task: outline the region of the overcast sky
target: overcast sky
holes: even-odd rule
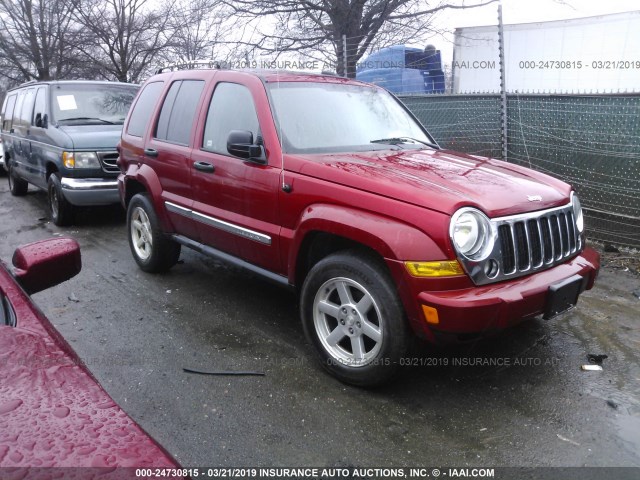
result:
[[[503,8],[503,20],[504,24],[524,23],[559,20],[593,16],[640,10],[640,1],[634,0],[502,0]],[[455,28],[486,25],[497,25],[497,12],[498,4],[494,3],[484,7],[465,10],[451,10],[440,13],[433,24],[438,28],[449,31],[448,35],[433,37],[430,42],[442,51],[442,58],[444,63],[452,63],[452,52],[453,32]],[[640,32],[638,32],[638,43],[640,43]],[[424,46],[414,45],[418,47]]]

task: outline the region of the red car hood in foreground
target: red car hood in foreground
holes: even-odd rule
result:
[[[117,405],[81,363],[76,354],[33,303],[0,262],[0,290],[10,300],[18,320],[18,327],[0,326],[0,467],[154,467],[179,468],[178,464]],[[5,468],[2,472],[13,478]]]
[[[393,198],[452,215],[459,207],[471,205],[478,207],[490,217],[496,217],[545,209],[566,204],[569,200],[571,188],[565,183],[549,176],[523,167],[501,161],[443,150],[385,150],[345,154],[293,155],[285,157],[285,168],[291,171]]]

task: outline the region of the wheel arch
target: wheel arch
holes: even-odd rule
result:
[[[443,252],[429,236],[416,228],[399,221],[369,212],[341,206],[327,205],[315,205],[306,209],[295,231],[288,259],[289,270],[288,274],[290,283],[300,286],[312,266],[326,256],[341,250],[356,248],[375,256],[384,262],[385,259],[396,260],[440,259],[447,258]]]
[[[148,194],[156,212],[158,219],[162,226],[163,230],[167,231],[172,229],[171,224],[162,200],[162,187],[159,179],[155,171],[146,165],[130,165],[121,184],[121,198],[124,208],[127,209],[131,200],[136,194],[143,193]]]

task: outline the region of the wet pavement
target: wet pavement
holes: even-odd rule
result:
[[[393,384],[372,391],[345,386],[324,373],[306,344],[298,318],[296,295],[248,274],[183,248],[181,262],[167,274],[153,275],[140,272],[131,256],[125,234],[124,214],[117,208],[99,208],[82,211],[75,226],[61,229],[47,220],[44,193],[32,191],[24,198],[10,196],[5,178],[0,178],[0,257],[7,262],[18,245],[60,234],[74,236],[82,246],[83,270],[76,278],[33,297],[115,400],[185,466],[481,466],[640,466],[640,297],[640,277],[622,269],[604,268],[594,290],[582,295],[577,309],[556,319],[530,321],[494,338],[457,346],[418,346]],[[186,373],[183,368],[222,371],[250,370],[264,372],[265,376],[214,376]],[[600,371],[581,371],[590,353],[607,355]]]

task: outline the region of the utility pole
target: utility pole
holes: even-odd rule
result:
[[[505,66],[504,43],[504,34],[502,14],[502,5],[501,2],[498,6],[498,29],[499,51],[500,75],[501,107],[502,139],[502,159],[506,161],[508,160],[508,151],[507,136],[508,132],[507,125],[507,98],[506,89]]]
[[[348,76],[347,71],[347,63],[348,59],[347,48],[347,38],[346,34],[343,34],[342,38],[343,42],[343,76],[346,78]]]

